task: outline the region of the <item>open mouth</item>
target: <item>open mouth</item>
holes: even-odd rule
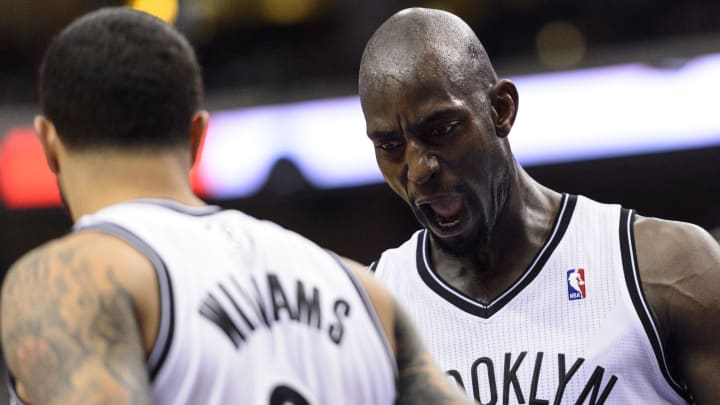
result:
[[[430,199],[418,202],[417,205],[423,212],[427,218],[436,224],[439,230],[450,231],[454,230],[461,222],[463,215],[465,206],[463,197],[456,194]]]

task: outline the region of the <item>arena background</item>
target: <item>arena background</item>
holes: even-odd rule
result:
[[[86,0],[0,0],[0,274],[26,250],[68,231],[71,220],[58,204],[57,194],[32,138],[31,121],[37,110],[35,75],[43,49],[51,35],[76,16],[101,6],[126,4],[145,9],[175,23],[193,42],[203,66],[208,108],[214,117],[233,117],[225,121],[237,124],[238,139],[225,127],[224,143],[208,149],[196,179],[196,187],[209,201],[278,222],[342,254],[369,264],[383,249],[402,243],[417,226],[409,210],[383,183],[371,161],[372,145],[364,139],[364,128],[355,96],[357,68],[365,41],[386,17],[407,6],[426,6],[452,10],[471,24],[485,45],[500,75],[517,80],[520,94],[519,121],[525,114],[535,117],[524,122],[523,137],[517,144],[530,175],[556,190],[584,194],[601,201],[620,202],[644,214],[694,222],[710,230],[720,226],[720,58],[719,2],[711,0],[672,1],[668,0],[483,0],[404,1],[400,0],[176,0],[118,1]],[[212,121],[207,140],[220,138],[221,118]],[[356,164],[356,171],[342,172],[345,161]],[[523,103],[528,93],[534,98],[547,103]],[[268,146],[253,156],[255,143]],[[307,160],[326,169],[313,172]],[[275,125],[257,124],[274,119]],[[255,165],[232,164],[234,160]]]

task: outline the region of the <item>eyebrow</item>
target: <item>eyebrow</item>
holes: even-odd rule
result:
[[[422,129],[430,126],[433,122],[452,117],[458,117],[462,111],[459,108],[449,107],[432,113],[428,116],[423,118],[416,124],[410,126],[410,132],[417,132],[418,129]],[[395,129],[387,131],[378,130],[368,133],[368,137],[372,140],[392,139],[401,135],[401,131]]]
[[[381,131],[377,130],[379,131],[374,131],[370,133],[368,133],[368,137],[373,140],[377,140],[390,139],[398,137],[400,135],[400,131],[396,130],[385,131]]]
[[[434,112],[428,116],[423,118],[416,124],[410,128],[414,131],[419,128],[425,128],[429,126],[435,121],[437,121],[453,117],[458,117],[461,111],[457,108],[451,108],[448,108]]]

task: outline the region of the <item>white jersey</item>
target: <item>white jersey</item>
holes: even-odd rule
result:
[[[160,288],[161,314],[159,334],[148,360],[154,404],[251,404],[255,405],[308,404],[392,404],[397,397],[395,362],[371,303],[359,283],[334,255],[304,238],[273,223],[258,220],[237,211],[222,211],[215,206],[191,207],[166,200],[139,200],[111,206],[77,221],[75,232],[98,231],[114,235],[128,242],[148,257],[156,269]]]
[[[616,205],[601,204],[582,197],[563,195],[560,211],[551,234],[524,275],[502,294],[486,306],[451,287],[436,274],[429,260],[428,231],[422,230],[398,248],[386,251],[373,267],[376,275],[409,312],[432,354],[451,379],[482,404],[680,404],[689,402],[688,394],[675,382],[668,369],[659,336],[641,289],[634,248],[633,212]]]

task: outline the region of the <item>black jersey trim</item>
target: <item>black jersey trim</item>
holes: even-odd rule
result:
[[[642,286],[640,274],[638,269],[634,233],[634,210],[622,209],[620,221],[620,248],[626,284],[631,300],[650,342],[662,373],[668,384],[684,399],[689,403],[693,403],[692,398],[688,391],[679,384],[670,371],[654,316],[647,302]]]
[[[526,272],[512,285],[499,296],[487,305],[483,304],[472,298],[445,282],[433,269],[429,257],[429,233],[427,228],[418,234],[416,260],[418,273],[424,282],[435,292],[449,302],[464,311],[482,318],[489,318],[501,309],[535,279],[563,237],[572,217],[577,201],[577,196],[573,195],[563,194],[558,214],[549,237],[534,259]]]
[[[9,401],[9,405],[26,405],[21,399],[18,394],[16,388],[16,380],[11,374],[9,370],[7,370],[6,383],[8,391]]]
[[[171,278],[166,265],[157,252],[146,242],[132,232],[117,224],[106,222],[100,222],[94,224],[78,227],[74,231],[94,231],[109,234],[125,241],[142,253],[151,263],[154,268],[158,281],[160,297],[160,320],[158,334],[146,362],[151,381],[153,381],[163,364],[169,352],[173,340],[175,325],[175,317],[173,291]]]
[[[361,283],[353,273],[351,269],[349,269],[338,255],[331,251],[326,250],[344,271],[357,291],[367,311],[383,345],[396,381],[399,374],[396,358],[392,349],[387,335],[386,334],[372,301]]]
[[[375,273],[376,272],[379,261],[380,260],[372,262],[369,266],[368,269],[371,273]]]

